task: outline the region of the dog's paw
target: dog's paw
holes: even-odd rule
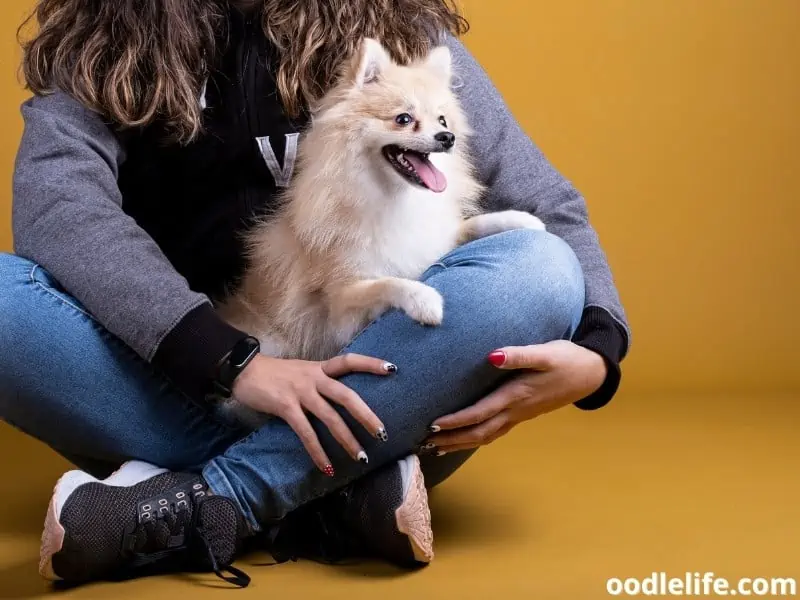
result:
[[[420,282],[414,281],[408,281],[403,283],[397,308],[398,307],[416,321],[425,325],[440,325],[443,319],[444,301],[441,295],[433,288]]]
[[[506,231],[518,229],[528,229],[544,231],[546,230],[544,223],[538,218],[528,212],[512,210],[499,212],[494,214],[497,221],[496,226],[502,231]]]
[[[464,223],[465,237],[469,239],[477,239],[512,230],[527,229],[545,231],[546,227],[542,221],[528,212],[513,210],[502,211],[478,215],[469,219]]]

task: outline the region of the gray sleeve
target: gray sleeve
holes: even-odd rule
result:
[[[453,56],[455,76],[454,86],[475,132],[471,147],[480,179],[488,186],[486,201],[490,210],[518,209],[531,212],[541,219],[550,231],[565,240],[574,250],[583,268],[586,284],[586,299],[587,313],[596,316],[601,312],[611,317],[625,337],[618,359],[627,352],[630,336],[627,320],[605,255],[600,245],[597,233],[589,223],[586,204],[582,196],[550,163],[521,128],[510,112],[503,99],[483,69],[459,41],[449,35],[445,41]]]
[[[23,104],[24,132],[17,157],[13,183],[13,227],[15,252],[43,266],[111,332],[120,338],[146,360],[152,358],[164,336],[190,311],[208,299],[191,291],[185,279],[177,273],[152,239],[122,209],[122,198],[117,183],[118,170],[124,158],[124,150],[118,138],[99,116],[87,110],[67,95],[59,94],[32,98]]]

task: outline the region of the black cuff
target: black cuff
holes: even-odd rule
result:
[[[579,326],[572,339],[574,343],[600,354],[603,358],[607,367],[607,376],[600,388],[588,397],[576,402],[575,406],[583,410],[595,410],[603,407],[613,398],[619,387],[621,379],[621,371],[620,364],[626,353],[628,344],[627,333],[607,311],[594,305],[585,309]]]
[[[166,335],[159,346],[151,363],[163,372],[177,388],[191,398],[202,402],[211,390],[216,371],[217,365],[246,334],[229,325],[219,317],[211,304],[204,303],[191,311]]]

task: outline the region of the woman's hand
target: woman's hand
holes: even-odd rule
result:
[[[258,355],[237,378],[232,392],[236,400],[254,410],[279,417],[286,421],[299,437],[316,465],[325,475],[334,476],[332,465],[307,417],[306,412],[311,413],[327,426],[333,436],[355,460],[367,462],[367,455],[338,412],[331,406],[331,402],[341,405],[374,437],[386,442],[387,436],[383,423],[356,393],[334,378],[353,372],[364,372],[385,376],[397,371],[396,366],[379,359],[352,354],[339,356],[323,362],[281,359]]]
[[[472,406],[453,414],[438,419],[430,429],[436,434],[426,440],[423,449],[440,455],[451,452],[475,448],[491,443],[520,423],[569,405],[590,395],[602,386],[607,374],[607,367],[604,360],[599,354],[568,341],[555,341],[546,344],[522,347],[506,347],[490,353],[489,361],[500,369],[520,370],[518,375]]]

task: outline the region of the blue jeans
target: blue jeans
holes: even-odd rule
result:
[[[175,470],[200,470],[214,492],[233,498],[255,530],[385,464],[416,451],[435,419],[473,404],[510,375],[487,364],[486,353],[501,346],[531,344],[570,338],[579,322],[584,303],[584,282],[579,262],[566,243],[549,233],[521,230],[494,235],[457,248],[428,269],[421,278],[445,297],[445,317],[441,327],[422,327],[400,312],[391,310],[361,332],[345,351],[380,357],[398,365],[399,373],[389,378],[357,373],[341,379],[362,397],[386,425],[389,442],[376,441],[347,415],[343,415],[371,458],[368,465],[352,460],[317,422],[315,426],[335,468],[336,476],[330,479],[317,470],[293,431],[281,420],[275,418],[253,433],[243,430],[209,408],[189,400],[117,338],[108,332],[40,266],[13,255],[0,255],[0,415],[7,422],[43,442],[76,464],[95,474],[104,474],[125,460],[137,459]],[[423,461],[427,484],[436,485],[461,465],[470,453],[459,453],[438,458],[428,457]]]

